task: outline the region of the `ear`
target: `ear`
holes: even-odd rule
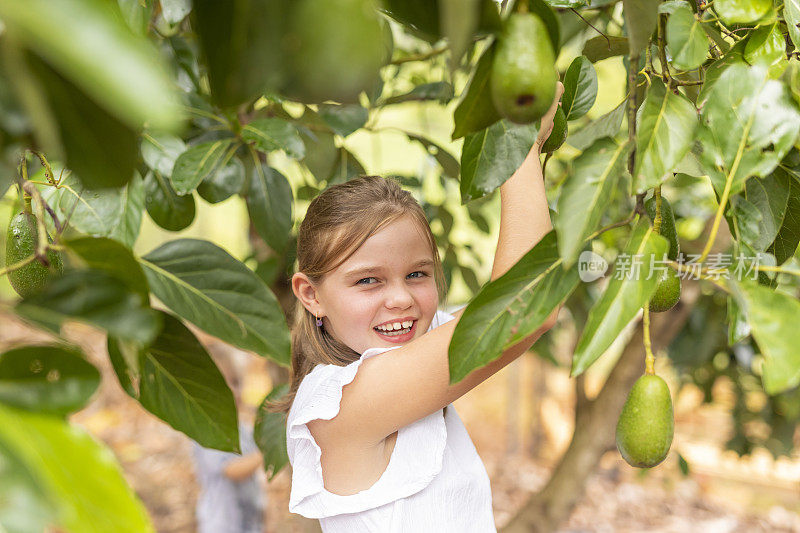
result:
[[[298,272],[293,275],[291,282],[293,292],[302,305],[310,312],[318,316],[324,316],[324,311],[317,297],[317,292],[316,288],[309,278],[305,274]]]

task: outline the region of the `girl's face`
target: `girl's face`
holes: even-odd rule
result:
[[[337,268],[324,276],[316,292],[325,329],[336,338],[360,354],[369,348],[403,345],[426,332],[436,312],[438,301],[432,253],[423,232],[410,216],[404,216],[385,227],[366,240],[359,249]]]

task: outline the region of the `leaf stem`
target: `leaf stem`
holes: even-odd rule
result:
[[[649,304],[646,304],[643,308],[643,336],[645,351],[645,374],[654,375],[654,367],[655,357],[652,351],[651,344],[650,333]]]
[[[637,53],[635,56],[631,56],[629,61],[628,80],[627,115],[628,129],[628,141],[630,145],[630,150],[628,164],[629,173],[633,175],[634,173],[636,150],[635,140],[636,136],[636,114],[637,106],[636,79],[638,71],[639,56]]]
[[[415,54],[393,60],[388,64],[394,65],[398,65],[409,62],[420,61],[424,61],[426,60],[444,53],[450,49],[449,45],[445,45],[437,48],[433,48],[427,52]]]

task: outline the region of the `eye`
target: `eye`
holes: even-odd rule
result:
[[[415,278],[419,278],[426,277],[427,275],[427,273],[421,271],[417,271],[410,274],[408,275]],[[415,276],[415,274],[420,274],[417,276]]]
[[[357,281],[356,284],[363,284],[365,285],[370,283],[361,283],[369,280],[373,280],[377,279],[373,277],[369,277],[367,278],[363,278]]]

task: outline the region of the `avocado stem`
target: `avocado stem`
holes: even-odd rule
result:
[[[661,185],[655,187],[654,191],[654,195],[656,200],[656,212],[653,223],[654,232],[660,235],[661,223],[662,225],[661,190]]]
[[[645,349],[645,374],[655,374],[654,369],[654,365],[655,357],[652,351],[651,346],[650,332],[649,309],[647,304],[643,308],[643,337]]]

